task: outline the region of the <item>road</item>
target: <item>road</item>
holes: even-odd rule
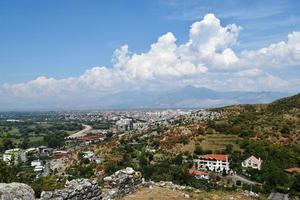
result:
[[[237,181],[242,181],[240,182],[244,183],[251,185],[254,185],[259,184],[259,183],[252,181],[248,179],[247,178],[237,174],[234,175],[230,176],[229,176],[232,180]]]
[[[86,135],[88,131],[92,130],[93,129],[92,126],[88,125],[82,124],[85,128],[84,129],[73,134],[69,136],[68,137],[68,138],[73,139],[75,139]]]

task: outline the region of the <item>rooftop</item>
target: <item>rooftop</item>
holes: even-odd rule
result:
[[[207,155],[203,155],[199,156],[199,158],[204,159],[219,160],[226,161],[228,160],[228,155],[218,154],[205,154]]]
[[[196,175],[200,176],[208,174],[206,173],[208,172],[193,169],[188,169],[189,174]]]
[[[300,173],[300,168],[298,167],[293,167],[295,168],[289,168],[284,170],[291,173],[297,172],[295,173]]]

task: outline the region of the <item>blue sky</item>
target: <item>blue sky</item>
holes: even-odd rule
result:
[[[289,32],[300,29],[300,2],[296,0],[292,1],[283,0],[279,1],[217,1],[206,0],[172,1],[139,1],[135,0],[129,1],[116,0],[112,1],[78,1],[74,0],[68,1],[53,0],[49,1],[19,0],[5,0],[0,2],[0,84],[21,82],[30,80],[38,76],[43,75],[58,78],[63,78],[71,76],[78,76],[91,67],[101,65],[110,66],[112,52],[122,44],[128,43],[132,52],[145,52],[153,42],[161,35],[169,31],[175,34],[179,42],[186,40],[188,29],[191,23],[202,18],[207,13],[214,13],[224,24],[235,23],[243,27],[239,39],[239,44],[234,48],[238,49],[256,49],[278,41],[284,40]]]
[[[0,6],[0,103],[15,102],[48,102],[60,101],[65,102],[83,92],[93,96],[128,90],[153,90],[170,89],[187,86],[202,87],[224,91],[287,91],[295,93],[300,91],[300,1],[296,0],[226,0],[222,1],[218,0],[132,0],[128,1],[118,0],[88,1],[80,0],[2,0]]]

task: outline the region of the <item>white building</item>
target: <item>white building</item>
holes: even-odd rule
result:
[[[42,172],[44,169],[44,165],[43,167],[42,161],[38,160],[35,160],[31,162],[31,167],[34,167],[33,171],[36,172]]]
[[[36,167],[32,170],[35,172],[42,172],[44,170],[44,166],[38,165],[40,166],[34,166]]]
[[[116,126],[118,131],[128,131],[133,130],[133,120],[131,119],[125,118],[127,119],[121,119],[116,122]]]
[[[6,150],[4,154],[3,155],[3,161],[9,163],[18,164],[20,160],[21,161],[23,162],[26,161],[26,156],[25,152],[24,152],[20,149],[19,148],[15,148],[15,149]]]
[[[86,158],[90,160],[96,155],[92,152],[90,151],[85,151],[84,153],[83,151],[83,158]]]
[[[260,170],[261,168],[262,162],[263,162],[259,157],[258,159],[254,156],[252,155],[241,163],[242,165],[242,167],[251,168]]]
[[[194,160],[197,169],[209,170],[210,171],[221,172],[226,171],[224,172],[228,173],[230,169],[229,164],[228,155],[216,154],[209,154],[205,155],[199,156],[199,158]]]
[[[35,160],[31,162],[31,167],[41,166],[42,164],[43,163],[39,160]]]

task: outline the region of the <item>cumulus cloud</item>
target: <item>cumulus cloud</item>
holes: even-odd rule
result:
[[[130,89],[156,89],[180,87],[191,85],[198,87],[205,87],[222,90],[280,90],[290,88],[299,89],[300,83],[299,79],[285,80],[270,73],[270,69],[274,67],[280,68],[289,68],[300,64],[300,32],[293,32],[288,35],[287,41],[282,41],[257,50],[245,50],[240,53],[234,51],[234,46],[239,42],[238,37],[242,28],[235,24],[230,24],[223,26],[218,18],[213,14],[207,14],[202,20],[192,24],[189,30],[189,38],[184,44],[176,44],[176,38],[170,31],[158,38],[156,42],[151,45],[148,51],[141,54],[130,52],[128,45],[124,45],[114,51],[112,58],[112,67],[103,66],[97,67],[86,70],[81,76],[63,79],[59,79],[43,77],[39,77],[34,80],[24,83],[13,84],[4,86],[1,93],[12,97],[41,98],[63,95],[71,96],[83,92],[99,93],[124,91]]]
[[[241,54],[242,60],[243,58],[246,65],[248,65],[252,61],[254,66],[255,65],[262,67],[282,67],[298,65],[300,64],[300,32],[293,32],[290,34],[288,34],[288,39],[286,42],[284,41],[279,42],[271,45],[267,47],[254,51],[243,51]],[[258,62],[253,62],[254,60]]]

